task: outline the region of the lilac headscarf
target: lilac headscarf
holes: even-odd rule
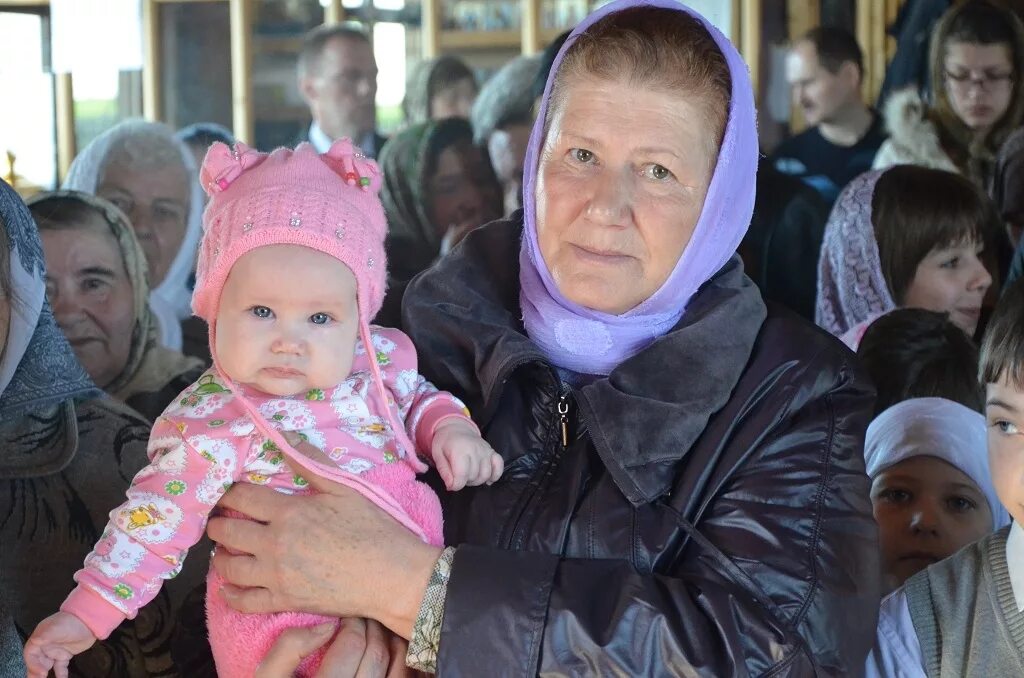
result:
[[[832,211],[826,226],[818,272],[818,283],[815,321],[818,325],[838,337],[896,308],[882,270],[877,242],[871,217],[873,192],[878,179],[887,170],[873,170],[860,175],[847,185],[841,193]]]
[[[524,165],[524,234],[520,257],[520,299],[527,333],[554,365],[579,374],[608,375],[619,364],[641,351],[676,326],[694,293],[731,259],[747,230],[753,210],[758,149],[754,100],[747,67],[731,42],[703,17],[673,0],[617,0],[595,11],[577,26],[559,52],[550,72],[539,112],[533,128]],[[699,220],[687,246],[665,284],[642,304],[621,315],[613,315],[578,306],[560,294],[539,249],[536,222],[536,186],[547,112],[553,81],[566,53],[580,33],[610,14],[637,7],[663,8],[684,12],[702,22],[723,54],[731,74],[732,86],[726,130],[716,166]]]

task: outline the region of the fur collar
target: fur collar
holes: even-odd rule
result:
[[[927,106],[916,89],[906,89],[892,94],[885,103],[883,115],[890,138],[881,151],[879,159],[875,162],[875,167],[886,167],[898,164],[912,164],[955,172],[960,171],[942,147],[935,125],[927,116]]]

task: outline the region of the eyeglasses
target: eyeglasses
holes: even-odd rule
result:
[[[1000,73],[983,72],[977,75],[971,71],[955,73],[945,69],[945,77],[951,88],[961,93],[967,93],[975,86],[984,92],[1002,91],[1014,81],[1014,76],[1012,72]]]

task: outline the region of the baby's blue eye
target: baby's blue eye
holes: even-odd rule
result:
[[[262,319],[266,319],[271,317],[273,313],[268,307],[262,306],[254,306],[251,310],[252,314],[257,317]]]
[[[329,322],[330,318],[327,314],[323,313],[316,313],[311,316],[310,319],[314,324],[323,325]]]

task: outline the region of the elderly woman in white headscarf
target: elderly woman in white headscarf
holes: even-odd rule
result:
[[[185,143],[175,138],[173,130],[162,124],[133,120],[123,122],[96,138],[75,158],[63,187],[96,195],[110,201],[128,216],[146,256],[151,278],[150,305],[158,321],[160,343],[167,348],[182,350],[181,321],[191,316],[191,295],[190,282],[201,232],[202,193],[195,178],[196,169],[191,151]]]
[[[990,477],[987,449],[987,431],[984,416],[960,404],[941,398],[918,398],[901,402],[884,411],[869,426],[865,443],[866,472],[872,480],[871,498],[875,517],[879,527],[885,581],[890,590],[902,585],[910,576],[1009,523],[1008,514],[999,501]]]

